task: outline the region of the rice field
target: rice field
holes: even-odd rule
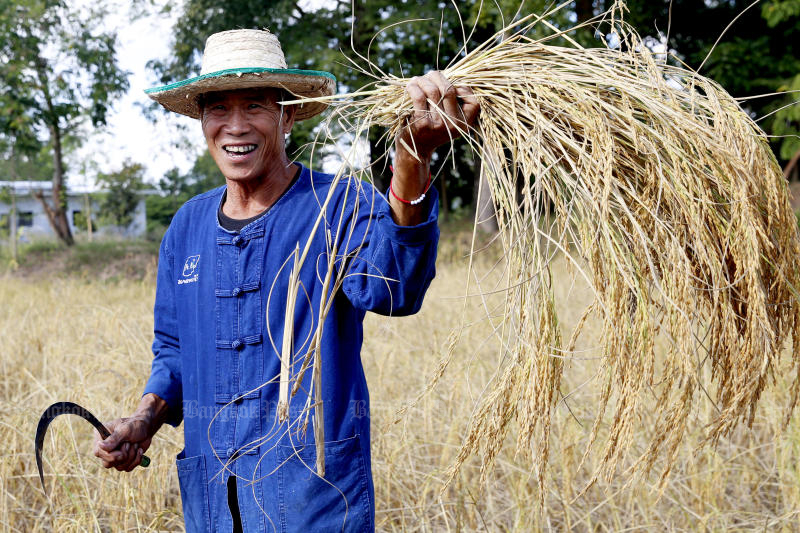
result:
[[[657,475],[632,477],[624,471],[633,461],[625,458],[611,479],[586,486],[603,459],[595,451],[583,460],[599,399],[597,337],[601,324],[587,324],[565,376],[553,418],[544,510],[540,510],[537,478],[528,461],[514,455],[514,433],[481,483],[480,459],[472,456],[442,493],[443,483],[467,432],[469,421],[501,363],[497,331],[502,293],[464,298],[466,237],[460,236],[442,242],[437,275],[420,314],[405,318],[367,317],[363,355],[372,397],[373,471],[376,487],[377,530],[381,531],[800,531],[800,435],[796,413],[784,432],[780,427],[789,395],[782,372],[776,373],[776,385],[766,390],[751,428],[740,427],[715,447],[693,452],[716,408],[707,400],[696,401],[690,419],[689,440],[681,445],[674,469],[662,488]],[[83,276],[0,277],[0,442],[0,531],[182,531],[180,499],[173,457],[182,449],[182,431],[164,426],[148,452],[153,465],[127,474],[104,470],[91,454],[91,429],[84,421],[64,416],[52,425],[44,449],[46,480],[52,497],[48,500],[41,491],[33,453],[33,437],[40,412],[53,401],[68,400],[87,406],[102,420],[127,414],[134,408],[149,372],[154,278],[150,275],[141,280],[96,280]],[[557,257],[551,265],[561,328],[570,332],[590,299],[587,288]],[[452,332],[463,322],[466,326],[442,381],[395,423],[397,410],[419,395],[445,355]],[[485,293],[491,293],[500,274],[490,271],[498,258],[492,252],[478,256],[476,274]],[[654,394],[633,437],[632,454],[641,455],[651,440],[647,414],[656,411]]]

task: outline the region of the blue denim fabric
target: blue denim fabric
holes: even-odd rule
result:
[[[154,358],[145,393],[155,393],[168,402],[170,425],[184,423],[185,447],[177,461],[187,531],[225,532],[233,530],[226,494],[228,476],[240,476],[236,485],[244,532],[298,531],[374,531],[374,493],[370,465],[369,395],[361,361],[362,323],[366,310],[399,316],[417,312],[433,275],[438,237],[436,192],[431,189],[427,221],[415,227],[400,227],[393,223],[385,198],[366,185],[360,193],[352,184],[339,184],[332,191],[332,176],[302,168],[298,180],[265,215],[234,234],[218,226],[217,213],[224,187],[193,198],[178,211],[161,244],[156,295]],[[311,418],[302,416],[311,385],[311,371],[307,372],[296,395],[290,399],[289,426],[277,423],[278,383],[286,301],[291,265],[286,261],[299,244],[301,252],[310,235],[313,243],[300,273],[301,288],[295,310],[293,373],[298,373],[315,328],[327,265],[326,238],[338,239],[340,246],[336,268],[346,268],[347,276],[334,297],[321,340],[326,472],[323,480],[315,474],[316,453]],[[311,234],[319,211],[331,192],[324,224]]]

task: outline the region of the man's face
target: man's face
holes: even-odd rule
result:
[[[285,165],[284,136],[291,130],[294,114],[294,106],[287,106],[283,113],[279,105],[280,91],[273,89],[244,89],[240,90],[207,93],[204,97],[201,122],[210,153],[227,180],[242,181],[266,177],[279,165]]]

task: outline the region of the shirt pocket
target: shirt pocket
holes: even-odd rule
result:
[[[365,459],[360,444],[360,436],[325,443],[325,478],[320,478],[316,472],[316,451],[314,443],[294,446],[279,444],[277,448],[281,525],[283,531],[292,532],[324,531],[367,532],[374,531]]]
[[[177,457],[176,463],[180,487],[186,533],[211,533],[208,482],[206,471],[205,457],[201,455],[185,458],[183,450]]]

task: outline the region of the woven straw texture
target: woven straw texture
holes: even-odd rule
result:
[[[278,39],[267,30],[232,30],[214,34],[207,39],[203,57],[201,72],[199,76],[168,85],[147,90],[148,96],[169,110],[195,118],[201,118],[197,98],[201,93],[261,87],[283,88],[297,98],[311,98],[332,95],[335,91],[335,78],[329,73],[316,71],[288,69]],[[323,102],[307,102],[299,106],[295,120],[307,119],[321,113],[328,105]]]

